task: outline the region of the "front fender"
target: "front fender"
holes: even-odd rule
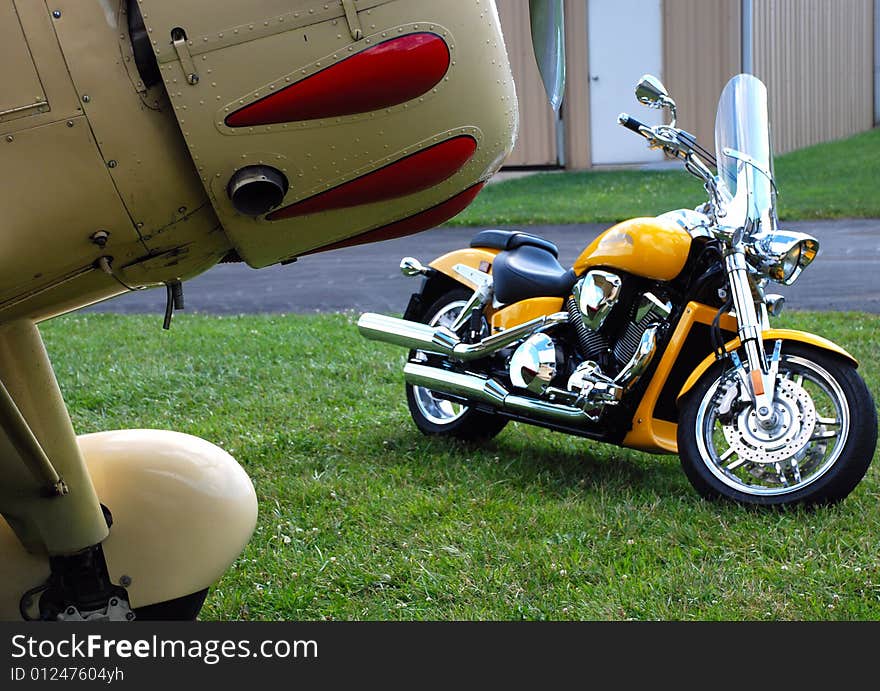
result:
[[[850,361],[853,365],[858,366],[858,361],[842,347],[827,339],[807,332],[785,329],[771,329],[763,332],[763,340],[768,341],[784,340],[807,344],[840,356]],[[696,383],[706,372],[716,360],[714,354],[705,358],[695,369],[686,381],[677,397],[677,401],[687,394]],[[742,344],[738,337],[725,344],[725,351],[730,352],[739,348]]]

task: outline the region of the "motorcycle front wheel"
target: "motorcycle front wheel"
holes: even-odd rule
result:
[[[472,409],[473,408],[453,402],[426,388],[406,384],[406,397],[411,416],[418,429],[424,434],[448,436],[470,441],[487,440],[497,435],[506,426],[507,420],[501,416]],[[451,326],[469,299],[470,293],[462,289],[454,289],[443,295],[426,310],[422,321],[432,326]],[[431,356],[420,351],[410,351],[409,360],[429,364],[433,364],[429,361],[440,356]],[[484,323],[484,332],[488,334],[488,324]]]
[[[852,364],[826,351],[798,344],[784,344],[773,403],[774,423],[768,427],[759,425],[753,404],[738,401],[737,375],[716,362],[683,401],[678,429],[678,449],[683,469],[694,488],[706,499],[723,498],[750,505],[830,504],[845,498],[863,478],[873,457],[877,439],[877,414],[870,392]]]

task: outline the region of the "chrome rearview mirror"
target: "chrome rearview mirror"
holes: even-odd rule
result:
[[[668,92],[660,80],[652,75],[646,74],[641,78],[636,87],[635,92],[636,97],[642,103],[654,107],[662,107],[663,103],[663,99],[669,98]]]
[[[636,97],[639,102],[650,107],[659,109],[666,108],[670,110],[672,118],[671,126],[675,126],[677,117],[676,112],[676,105],[663,84],[659,79],[652,75],[646,73],[639,81],[636,87],[635,92]]]

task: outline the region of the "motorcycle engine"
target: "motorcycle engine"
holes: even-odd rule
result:
[[[623,280],[620,276],[601,270],[595,270],[587,273],[576,285],[566,305],[574,338],[554,339],[544,333],[533,334],[517,347],[508,362],[510,380],[515,387],[525,389],[540,396],[546,393],[557,375],[565,375],[568,390],[581,394],[598,381],[610,382],[614,375],[626,368],[635,354],[646,331],[659,322],[664,322],[672,312],[672,303],[650,292],[636,294],[635,299],[621,300]],[[608,317],[615,308],[624,312],[609,322]],[[560,392],[557,387],[551,391],[557,397]]]
[[[633,356],[646,329],[653,324],[665,321],[669,316],[672,310],[672,304],[657,297],[653,293],[648,292],[641,295],[632,308],[632,312],[623,333],[614,345],[613,352],[616,363],[620,366],[625,365]]]
[[[595,369],[607,377],[620,372],[628,365],[636,352],[643,337],[649,328],[668,319],[672,311],[672,303],[667,300],[665,295],[657,295],[651,292],[632,293],[626,298],[625,285],[626,278],[600,270],[589,271],[576,285],[573,294],[565,304],[570,316],[569,321],[576,335],[576,351],[569,360],[569,370],[577,381],[581,369],[591,373],[587,378],[594,378]]]

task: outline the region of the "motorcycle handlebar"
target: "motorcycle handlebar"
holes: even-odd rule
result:
[[[642,132],[642,128],[646,128],[651,129],[647,125],[630,116],[626,113],[621,113],[618,117],[618,123],[624,127],[638,134],[644,135]]]
[[[667,153],[677,158],[685,160],[686,169],[704,182],[710,190],[711,204],[716,207],[720,206],[720,201],[717,190],[715,178],[709,170],[696,154],[694,149],[698,150],[715,166],[715,159],[710,153],[698,145],[692,135],[674,127],[662,127],[653,128],[637,120],[626,113],[620,113],[618,117],[618,123],[624,127],[642,136],[647,139],[651,148],[661,148]]]

